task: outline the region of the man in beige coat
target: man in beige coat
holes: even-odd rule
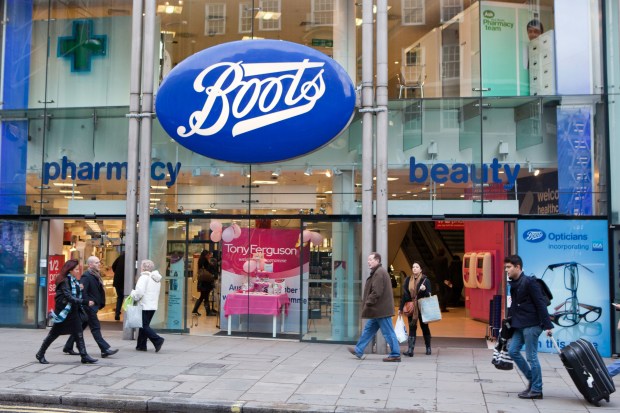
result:
[[[379,253],[373,251],[368,258],[368,266],[370,270],[370,276],[367,280],[364,288],[362,318],[368,318],[361,336],[358,341],[355,347],[348,347],[350,353],[360,360],[364,358],[364,350],[378,330],[381,329],[387,343],[390,347],[390,355],[382,360],[385,362],[400,362],[400,347],[393,328],[392,321],[392,317],[394,314],[394,305],[392,292],[391,281],[387,271],[381,266],[381,257]]]

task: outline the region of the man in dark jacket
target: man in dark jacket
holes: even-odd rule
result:
[[[514,332],[509,345],[508,351],[517,366],[528,380],[528,387],[517,395],[520,399],[543,399],[541,367],[538,358],[538,339],[543,330],[547,330],[547,335],[551,337],[553,328],[542,292],[536,281],[522,273],[522,259],[517,255],[511,255],[504,259],[505,269],[510,281],[510,290],[511,304],[509,310],[509,314],[512,318],[511,322]],[[522,357],[521,350],[524,343],[527,361]]]
[[[433,258],[432,262],[435,279],[439,288],[439,303],[442,312],[448,312],[447,306],[452,283],[451,284],[449,273],[449,264],[443,247],[439,247],[437,251],[437,255]]]
[[[117,299],[115,310],[115,320],[120,320],[120,316],[122,304],[124,297],[125,263],[125,254],[123,251],[116,259],[113,263],[111,268],[112,268],[114,274],[113,281],[113,285],[116,291]]]
[[[82,295],[85,300],[94,302],[93,306],[84,308],[88,318],[87,326],[89,326],[94,339],[100,348],[102,358],[118,353],[118,349],[112,349],[110,345],[106,342],[101,333],[101,326],[97,314],[98,310],[104,308],[105,304],[105,291],[102,279],[100,273],[100,262],[99,258],[95,256],[91,256],[86,261],[88,268],[83,274],[80,280],[80,284],[82,288]],[[73,350],[73,339],[71,335],[63,349],[65,353],[73,355],[78,353]]]
[[[400,362],[400,347],[393,328],[392,321],[392,317],[394,314],[394,304],[390,278],[387,271],[381,265],[381,257],[379,253],[373,251],[368,258],[368,266],[370,270],[370,275],[366,282],[363,295],[363,301],[362,318],[368,318],[361,336],[355,348],[351,347],[348,348],[349,352],[360,360],[364,358],[364,351],[367,346],[375,334],[380,329],[387,343],[390,347],[390,353],[387,358],[383,358],[383,362]]]

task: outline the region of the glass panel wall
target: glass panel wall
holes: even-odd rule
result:
[[[38,269],[38,243],[39,231],[37,222],[23,222],[12,220],[0,220],[0,326],[17,326],[34,325],[36,321],[41,319],[41,314],[37,314],[38,306],[37,299],[40,293],[45,301],[45,288],[39,288]]]

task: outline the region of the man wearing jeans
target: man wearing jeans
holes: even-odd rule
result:
[[[364,358],[364,351],[367,346],[375,334],[380,329],[387,343],[390,347],[390,355],[382,360],[385,362],[400,362],[400,347],[393,328],[392,321],[392,317],[394,314],[394,307],[393,296],[390,278],[387,271],[381,266],[381,257],[379,253],[373,251],[368,258],[368,266],[370,270],[370,275],[366,282],[364,290],[362,316],[364,318],[368,318],[361,336],[355,348],[351,347],[348,348],[349,352],[360,360]]]
[[[520,399],[543,399],[541,366],[538,359],[538,339],[544,328],[547,330],[547,335],[551,337],[553,328],[542,292],[537,282],[523,273],[522,268],[522,259],[517,255],[511,255],[504,258],[505,270],[510,280],[510,291],[511,303],[508,314],[513,318],[511,324],[514,331],[508,350],[509,354],[528,381],[528,387],[517,395]],[[522,355],[520,350],[525,343],[526,360]]]

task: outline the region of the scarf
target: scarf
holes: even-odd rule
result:
[[[420,284],[424,281],[426,277],[421,273],[416,279],[412,273],[409,283],[408,288],[414,304],[413,309],[412,320],[413,322],[417,321],[419,314],[419,310],[417,301],[418,299],[418,295]]]
[[[50,313],[50,316],[54,323],[60,323],[64,321],[69,313],[72,307],[71,301],[69,302],[61,312],[57,316],[53,309]],[[72,296],[79,298],[81,298],[81,291],[78,280],[77,280],[69,274],[67,278],[69,280],[71,291]]]
[[[94,268],[91,268],[87,271],[89,272],[96,278],[102,287],[105,287],[101,276],[99,271]]]

